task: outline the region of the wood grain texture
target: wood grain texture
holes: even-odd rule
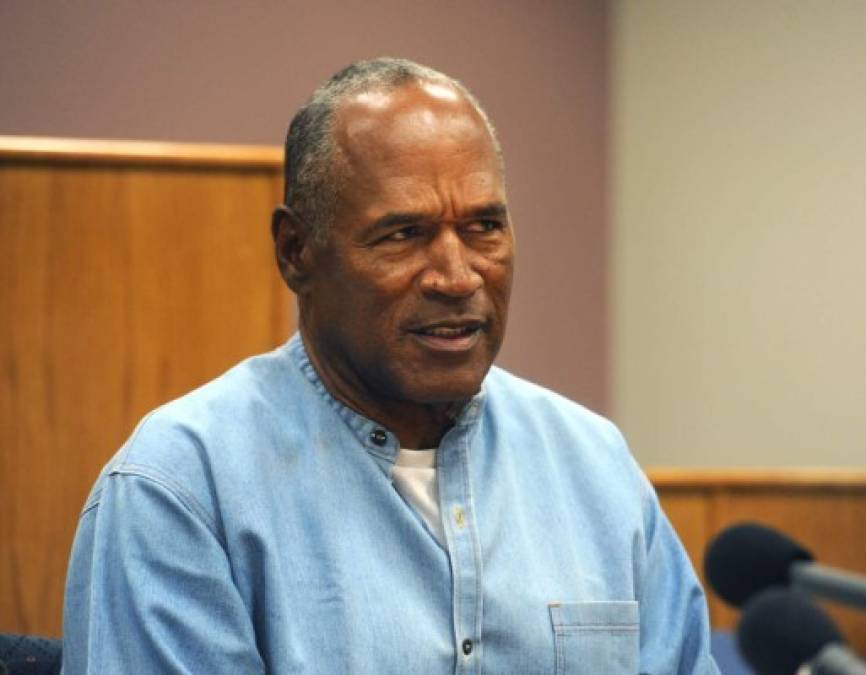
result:
[[[225,156],[219,166],[150,165],[113,156],[111,164],[22,159],[0,155],[0,317],[0,492],[3,496],[0,523],[0,630],[59,635],[67,558],[79,511],[100,468],[124,441],[144,412],[209,380],[248,355],[265,351],[284,341],[294,326],[292,301],[276,272],[269,233],[270,211],[280,201],[281,181],[278,169],[257,169],[243,153],[234,167]]]

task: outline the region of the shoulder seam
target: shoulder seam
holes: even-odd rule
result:
[[[224,549],[226,548],[226,542],[219,532],[215,521],[197,499],[182,486],[166,474],[152,467],[133,463],[123,462],[112,468],[108,476],[120,476],[127,475],[142,478],[160,486],[174,497],[189,511],[202,522]]]
[[[98,507],[101,497],[102,493],[102,489],[100,486],[87,500],[79,515],[79,519],[83,518],[88,512]]]

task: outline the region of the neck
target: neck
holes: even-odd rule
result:
[[[437,448],[443,436],[453,426],[454,421],[466,402],[458,401],[439,403],[420,403],[382,396],[375,393],[364,382],[334,366],[325,359],[319,357],[312,339],[302,326],[301,331],[307,355],[325,387],[333,397],[354,411],[381,425],[396,435],[399,441],[400,447],[413,449]]]

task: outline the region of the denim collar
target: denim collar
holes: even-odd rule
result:
[[[368,452],[377,457],[393,463],[400,448],[396,435],[378,423],[373,421],[347,406],[337,399],[328,391],[308,356],[300,332],[295,332],[286,345],[290,358],[316,390],[344,422],[359,442]],[[480,391],[469,400],[457,416],[453,427],[447,432],[446,437],[455,434],[463,435],[475,429],[486,398],[486,386],[483,381]],[[386,442],[380,445],[373,440],[378,432],[384,432],[388,435]]]

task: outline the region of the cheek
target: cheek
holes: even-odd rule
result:
[[[377,275],[345,275],[331,285],[332,294],[339,297],[339,302],[330,306],[329,311],[331,321],[336,323],[342,332],[350,333],[355,339],[364,343],[369,347],[393,342],[401,337],[399,328],[414,307],[411,280],[407,281],[403,274],[384,271]]]
[[[405,261],[398,263],[378,261],[355,275],[353,280],[356,293],[369,306],[373,307],[384,315],[399,313],[406,304],[411,302],[414,295],[414,281],[418,267],[413,261]]]
[[[491,293],[499,298],[503,298],[507,301],[510,293],[513,271],[512,259],[509,257],[504,256],[500,258],[488,260],[486,266],[481,272]]]
[[[369,281],[371,291],[382,298],[400,297],[410,291],[413,285],[414,267],[407,264],[396,264],[387,263],[380,265]]]

